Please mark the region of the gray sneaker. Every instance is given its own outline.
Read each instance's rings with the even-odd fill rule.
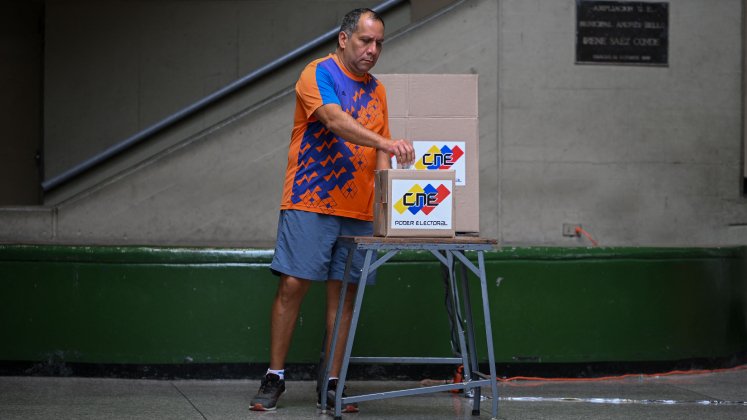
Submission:
[[[327,401],[326,400],[327,409],[331,409],[334,410],[337,387],[338,383],[338,379],[331,379],[328,384]],[[357,403],[348,403],[341,408],[341,413],[355,413],[359,412],[359,408]],[[321,408],[321,390],[317,390],[318,395],[317,408]],[[343,390],[342,396],[345,397],[347,396]]]
[[[285,390],[285,382],[277,375],[270,373],[268,373],[262,381],[259,390],[250,403],[250,410],[255,411],[268,411],[275,410],[279,398]]]

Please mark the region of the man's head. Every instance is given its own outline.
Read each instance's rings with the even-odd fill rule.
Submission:
[[[338,48],[337,53],[347,70],[357,75],[363,75],[373,68],[379,57],[384,39],[384,22],[380,15],[370,9],[360,8],[349,12],[343,19],[338,36]]]

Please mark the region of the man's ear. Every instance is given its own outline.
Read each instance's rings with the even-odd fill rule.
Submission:
[[[346,43],[348,39],[348,38],[347,34],[343,31],[340,31],[338,35],[338,44],[341,48],[345,48],[346,47]]]

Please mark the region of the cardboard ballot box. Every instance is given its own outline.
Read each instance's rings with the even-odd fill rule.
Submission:
[[[454,220],[454,228],[457,233],[474,234],[479,233],[479,138],[478,115],[478,76],[473,74],[384,74],[375,76],[386,86],[391,134],[393,138],[404,138],[412,140],[417,159],[411,169],[426,172],[436,172],[452,170],[456,172],[454,200],[457,211]]]
[[[454,170],[426,171],[394,169],[376,171],[375,184],[374,222],[374,235],[390,237],[455,237],[454,220],[455,212],[454,208],[455,174]]]

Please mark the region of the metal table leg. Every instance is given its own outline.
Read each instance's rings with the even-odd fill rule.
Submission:
[[[468,347],[470,355],[470,365],[464,367],[465,371],[468,370],[477,374],[478,368],[474,323],[472,313],[471,297],[469,289],[469,284],[467,276],[467,268],[463,262],[460,265],[461,271],[460,281],[461,283],[464,302],[465,317],[468,335]],[[480,412],[481,394],[481,388],[477,387],[473,389],[473,406],[472,415],[479,416]]]
[[[484,255],[483,251],[477,250],[478,262],[477,268],[468,260],[464,254],[456,252],[455,255],[461,262],[478,276],[480,281],[484,320],[490,373],[492,397],[492,412],[493,418],[497,418],[498,414],[498,389],[495,362],[492,334],[492,327],[490,319],[490,315],[486,276],[485,272]]]
[[[498,413],[498,389],[492,333],[492,327],[490,318],[488,294],[483,251],[478,251],[479,275],[480,279],[483,310],[485,325],[486,336],[490,375],[491,379],[492,403],[492,414],[494,419],[497,419]]]
[[[320,373],[317,386],[320,391],[320,401],[322,412],[326,412],[326,408],[328,387],[330,373],[334,356],[334,349],[336,348],[343,308],[346,296],[347,289],[350,279],[350,271],[354,255],[353,250],[349,250],[343,277],[343,283],[341,289],[330,345],[329,349],[325,349],[326,343],[326,334],[330,333],[328,330],[325,334],[325,338],[322,345],[323,364],[321,368],[323,374]]]
[[[351,320],[339,378],[335,395],[335,413],[334,411],[335,420],[341,420],[342,394],[344,389],[349,361],[351,353],[360,312],[367,279],[370,271],[371,261],[375,250],[369,249],[366,253],[364,264],[357,290],[356,298],[353,307],[353,312]],[[330,347],[328,359],[332,361],[334,357],[334,347]],[[342,311],[343,300],[339,305],[337,315],[339,317]],[[354,253],[351,249],[350,254]]]
[[[450,251],[446,251],[446,265],[448,272],[449,293],[451,297],[453,319],[452,321],[457,330],[457,334],[459,342],[460,355],[462,359],[463,366],[470,366],[470,353],[465,338],[464,326],[460,320],[460,312],[459,303],[460,299],[454,270],[455,266],[454,256]],[[471,373],[466,370],[464,372],[464,378],[465,382],[471,381]]]

